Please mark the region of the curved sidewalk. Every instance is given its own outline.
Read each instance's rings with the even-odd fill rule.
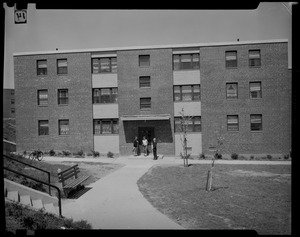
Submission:
[[[89,186],[93,188],[77,200],[63,200],[63,215],[66,217],[70,217],[76,220],[86,220],[92,225],[93,229],[185,229],[181,226],[174,222],[154,208],[143,196],[139,190],[137,184],[137,180],[155,163],[151,162],[147,162],[143,164],[139,162],[133,162],[102,178]]]
[[[159,164],[173,164],[178,165],[183,163],[182,159],[171,157],[166,157],[155,161],[149,158],[139,157],[100,158],[69,158],[45,157],[45,161],[58,161],[116,163],[120,163],[125,164],[125,166],[93,183],[88,186],[93,188],[76,200],[69,199],[63,200],[63,216],[72,218],[75,220],[86,220],[91,224],[94,229],[185,229],[173,221],[153,207],[143,196],[139,190],[137,184],[138,179],[154,165]],[[291,161],[276,161],[234,160],[216,160],[216,163],[229,164],[234,164],[291,165]],[[190,160],[188,164],[210,164],[212,160]]]

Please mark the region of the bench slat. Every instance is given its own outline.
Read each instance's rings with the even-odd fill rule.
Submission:
[[[70,170],[69,170],[66,172],[59,172],[58,175],[63,177],[64,176],[68,175],[68,174],[76,172],[80,172],[79,168],[77,167],[78,168],[74,168]]]
[[[67,168],[67,169],[60,172],[58,173],[61,174],[62,174],[77,167],[79,170],[78,164],[77,164],[69,168]]]
[[[90,176],[82,176],[78,178],[68,184],[63,187],[65,188],[72,188],[77,186],[81,183],[88,179]]]
[[[59,175],[59,181],[61,182],[66,180],[72,177],[75,177],[75,172],[77,174],[80,172],[78,171],[73,172],[75,171],[71,172],[66,175]]]

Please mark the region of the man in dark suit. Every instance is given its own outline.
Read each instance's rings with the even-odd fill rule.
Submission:
[[[157,155],[157,143],[156,138],[153,138],[153,143],[152,144],[153,148],[152,146],[153,156],[154,156],[153,159],[156,160],[157,160],[158,156]]]

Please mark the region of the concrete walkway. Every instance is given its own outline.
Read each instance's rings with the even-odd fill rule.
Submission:
[[[140,192],[137,185],[138,179],[150,169],[153,165],[160,164],[183,164],[182,159],[171,157],[164,157],[164,159],[159,159],[155,161],[149,158],[141,157],[97,158],[81,158],[55,157],[45,157],[44,160],[48,162],[55,161],[90,162],[113,163],[120,163],[125,164],[125,166],[93,183],[89,185],[92,189],[87,192],[79,198],[75,200],[69,199],[63,200],[62,212],[65,217],[73,218],[73,220],[86,220],[91,224],[93,229],[185,229],[173,221],[153,207],[143,196]],[[292,161],[251,161],[229,160],[217,160],[216,163],[235,164],[270,164],[277,165],[279,164],[290,165]],[[190,160],[188,164],[210,164],[212,160]]]

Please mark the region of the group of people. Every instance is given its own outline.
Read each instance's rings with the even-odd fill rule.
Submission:
[[[153,159],[156,160],[158,159],[157,152],[157,143],[156,138],[153,138],[153,140],[151,146],[153,154]],[[148,148],[148,141],[145,136],[144,136],[142,140],[142,146],[144,154],[144,156],[148,156],[149,151]],[[133,151],[136,157],[137,156],[138,156],[140,152],[139,149],[139,142],[137,137],[136,136],[133,142]]]

